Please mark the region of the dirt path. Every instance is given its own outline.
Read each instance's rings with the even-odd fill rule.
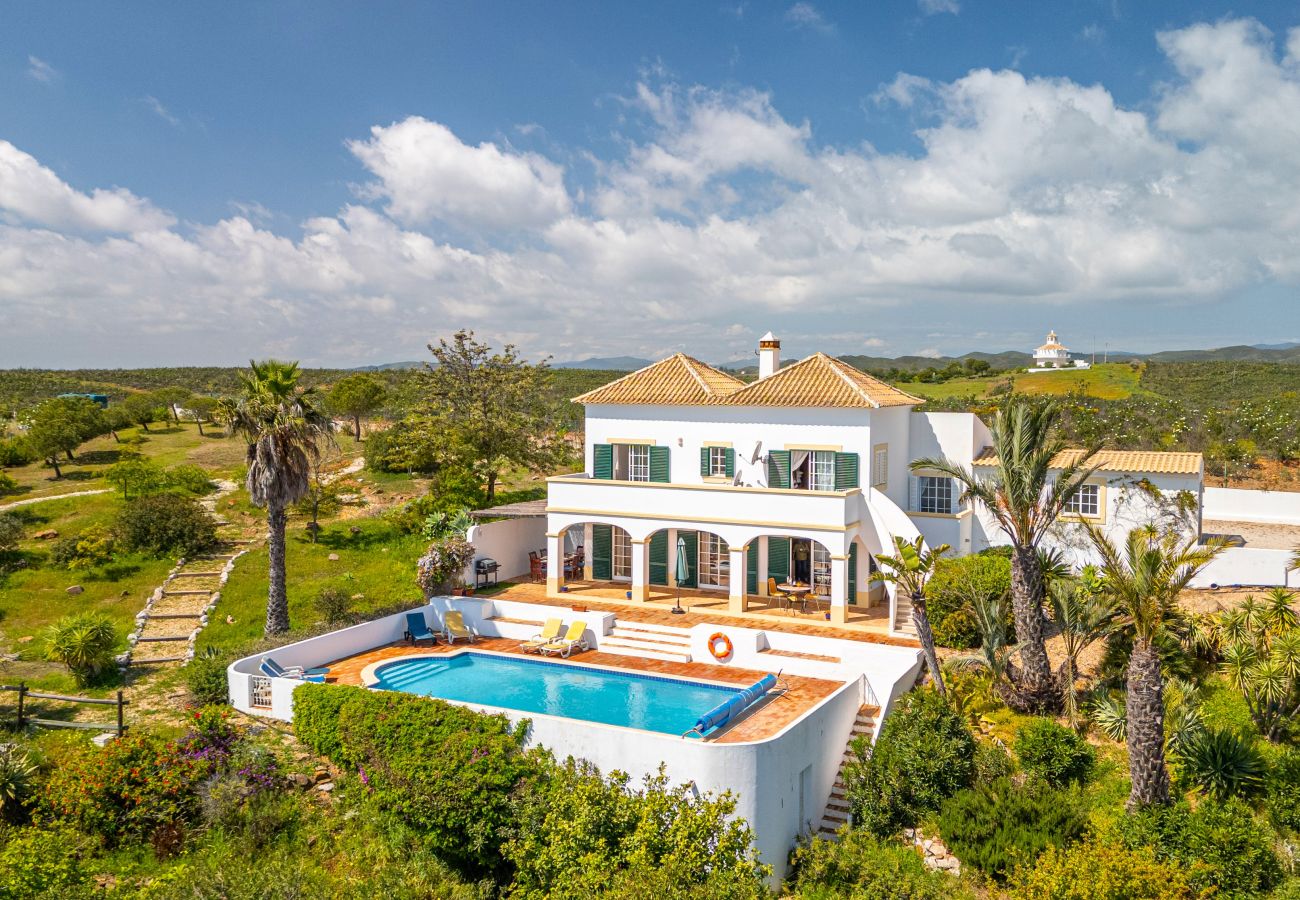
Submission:
[[[106,488],[102,489],[94,489],[25,499],[0,505],[0,513],[12,509],[43,502],[52,501],[76,497],[108,493],[113,489]]]

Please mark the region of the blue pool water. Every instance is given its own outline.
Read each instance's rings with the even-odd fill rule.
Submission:
[[[677,735],[690,730],[701,715],[738,693],[736,689],[654,676],[581,667],[561,663],[464,651],[454,656],[396,661],[377,668],[378,688],[531,713],[539,713]]]

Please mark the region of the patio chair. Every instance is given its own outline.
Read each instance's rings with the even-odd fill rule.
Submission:
[[[467,640],[473,644],[477,638],[476,633],[465,624],[462,612],[455,610],[449,610],[444,617],[444,636],[449,644],[454,644],[455,639],[459,638]]]
[[[524,652],[540,652],[542,647],[558,639],[564,627],[561,618],[551,618],[546,621],[542,630],[531,638],[520,643],[520,650]]]
[[[538,649],[544,655],[560,655],[565,658],[569,657],[575,649],[584,651],[590,648],[585,639],[586,623],[580,620],[570,624],[564,637],[546,644]]]
[[[545,580],[546,576],[546,560],[534,554],[530,554],[530,578],[535,584]]]
[[[783,592],[778,589],[776,579],[770,576],[767,580],[767,589],[769,600],[774,601],[779,609],[788,609],[789,605],[789,597]]]
[[[403,637],[412,644],[420,640],[429,640],[431,645],[436,645],[438,636],[428,627],[423,612],[412,612],[406,614],[406,629]]]
[[[288,678],[321,683],[325,681],[330,671],[328,667],[305,668],[301,666],[282,666],[268,656],[262,659],[259,665],[259,669],[264,675],[274,678]]]

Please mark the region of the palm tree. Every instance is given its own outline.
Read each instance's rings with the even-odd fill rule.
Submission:
[[[1076,687],[1078,658],[1086,648],[1102,636],[1112,617],[1112,610],[1099,594],[1100,582],[1094,568],[1088,565],[1077,580],[1052,580],[1049,595],[1054,615],[1064,646],[1065,658],[1058,671],[1058,679],[1063,690],[1064,711],[1072,726],[1078,727],[1082,720],[1079,715]]]
[[[313,467],[319,461],[321,441],[332,443],[332,420],[318,408],[315,391],[299,386],[300,373],[297,362],[250,361],[250,373],[240,373],[241,394],[233,404],[222,404],[221,411],[230,432],[242,436],[248,443],[246,458],[248,469],[246,484],[252,504],[267,508],[269,560],[269,585],[265,634],[270,635],[289,630],[289,618],[285,579],[285,550],[286,508],[309,492]]]
[[[1131,530],[1122,548],[1115,545],[1097,527],[1088,525],[1089,536],[1101,559],[1101,591],[1112,604],[1117,628],[1130,630],[1133,642],[1127,669],[1126,719],[1131,787],[1128,808],[1169,803],[1170,786],[1165,754],[1163,685],[1160,658],[1154,643],[1159,634],[1178,619],[1177,597],[1195,575],[1224,549],[1220,543],[1199,544],[1197,537],[1184,542],[1177,531],[1160,532],[1151,526]]]
[[[1007,700],[1020,711],[1042,710],[1058,707],[1061,694],[1047,656],[1044,633],[1046,588],[1039,545],[1096,466],[1089,464],[1096,451],[1089,450],[1066,462],[1054,477],[1052,473],[1058,456],[1066,447],[1054,430],[1060,414],[1054,404],[1035,404],[1013,396],[998,413],[990,429],[996,458],[992,478],[977,477],[972,469],[945,459],[921,459],[911,463],[911,469],[936,471],[956,480],[963,487],[961,502],[980,501],[1012,543],[1012,607],[1021,666],[1008,670],[1014,687]]]
[[[879,554],[875,557],[880,566],[872,575],[872,581],[893,583],[897,590],[907,591],[912,601],[912,618],[938,693],[942,696],[946,693],[927,612],[924,591],[927,581],[934,572],[939,558],[951,548],[945,543],[931,550],[925,547],[923,538],[919,536],[912,543],[901,537],[894,536],[895,555]]]

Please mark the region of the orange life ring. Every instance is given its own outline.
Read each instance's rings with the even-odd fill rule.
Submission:
[[[709,637],[709,649],[716,661],[725,661],[731,657],[734,649],[731,641],[723,632],[717,632]]]

